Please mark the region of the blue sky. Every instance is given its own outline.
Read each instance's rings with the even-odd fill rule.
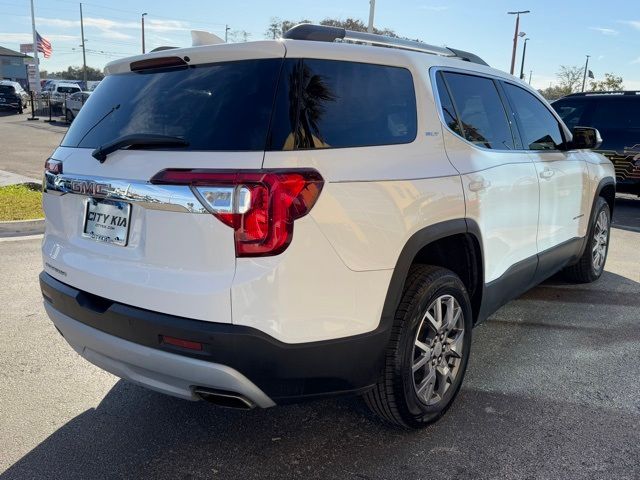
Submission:
[[[586,53],[591,55],[590,68],[599,79],[606,71],[622,75],[627,88],[640,89],[640,12],[638,0],[609,0],[605,2],[590,0],[481,0],[376,0],[375,26],[392,28],[401,35],[439,45],[447,45],[476,53],[497,69],[509,70],[515,18],[506,11],[530,9],[531,13],[522,17],[521,28],[529,37],[525,71],[533,70],[532,83],[537,88],[548,87],[560,65],[583,65]],[[271,17],[296,20],[303,18],[318,21],[326,17],[342,18],[355,17],[367,21],[369,0],[267,0],[204,1],[197,0],[90,0],[83,3],[89,65],[100,68],[110,60],[140,52],[140,14],[147,11],[146,34],[147,50],[162,45],[189,46],[191,29],[208,30],[223,37],[225,23],[234,31],[248,31],[250,40],[263,39]],[[71,0],[35,0],[37,31],[53,43],[54,54],[49,60],[42,60],[42,68],[51,71],[82,63],[78,2]],[[29,0],[0,0],[0,45],[17,50],[19,44],[30,41]],[[521,44],[518,50],[517,71],[519,71]]]

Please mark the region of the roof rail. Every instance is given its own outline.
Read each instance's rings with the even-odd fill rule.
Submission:
[[[572,93],[565,96],[569,97],[595,95],[640,95],[640,91],[636,91],[628,90],[630,91],[620,90],[613,90],[611,91],[596,91],[582,92]]]
[[[451,48],[430,45],[422,42],[369,33],[353,31],[338,27],[310,24],[305,23],[296,25],[284,33],[283,38],[287,39],[332,42],[336,40],[367,43],[382,46],[426,53],[459,59],[488,66],[486,62],[476,55],[468,52]]]

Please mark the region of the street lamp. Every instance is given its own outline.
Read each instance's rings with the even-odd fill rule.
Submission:
[[[515,65],[515,61],[517,46],[518,36],[522,36],[525,34],[519,35],[519,18],[521,14],[526,14],[531,12],[528,10],[526,11],[512,11],[507,13],[511,15],[516,15],[516,21],[514,37],[513,42],[513,47],[511,63],[510,72],[513,76]]]
[[[146,13],[142,13],[141,17],[142,37],[142,53],[145,54],[145,36],[144,21],[144,17],[148,14]]]
[[[527,43],[529,39],[530,38],[525,38],[524,41],[522,57],[520,75],[520,79],[524,80],[524,67],[526,52]]]

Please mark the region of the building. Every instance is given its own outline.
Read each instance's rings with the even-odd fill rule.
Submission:
[[[28,87],[28,80],[27,61],[33,61],[32,57],[16,51],[0,46],[0,79],[16,81],[22,85],[26,90]]]

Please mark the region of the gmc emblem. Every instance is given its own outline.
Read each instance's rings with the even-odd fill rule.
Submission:
[[[94,196],[101,195],[106,196],[110,189],[110,184],[104,184],[89,180],[72,180],[70,187],[73,192],[78,194]]]

